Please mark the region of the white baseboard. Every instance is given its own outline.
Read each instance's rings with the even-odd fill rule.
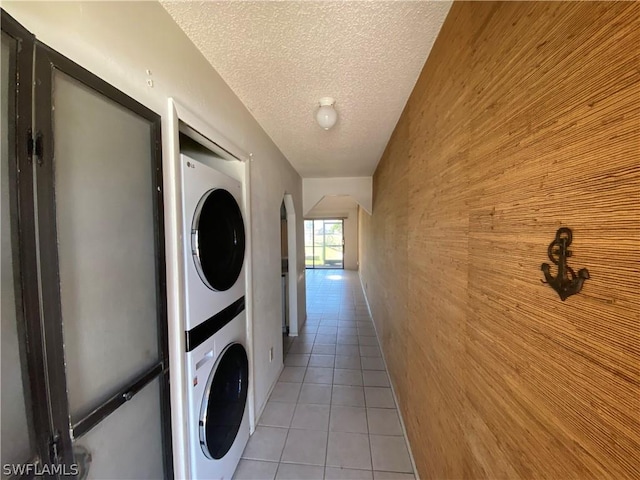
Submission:
[[[250,434],[252,435],[258,425],[259,420],[266,406],[271,395],[273,390],[278,382],[284,368],[284,364],[282,364],[278,374],[275,380],[270,387],[268,393],[265,398],[265,400],[258,410],[256,410],[255,421],[255,425],[252,426]]]
[[[403,433],[410,458],[415,477],[419,480],[419,477],[414,458],[407,434],[406,428],[401,409],[399,408],[399,404],[393,382],[390,375],[380,337],[378,334],[376,326],[373,320],[373,316],[367,295],[360,272],[358,271],[361,286],[369,314],[372,321],[380,349],[386,372],[389,377],[390,385],[396,408],[400,421]]]

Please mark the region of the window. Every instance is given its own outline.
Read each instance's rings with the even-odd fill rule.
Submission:
[[[305,262],[306,268],[329,268],[344,269],[343,259],[344,253],[344,225],[342,219],[318,219],[316,220],[305,220]]]

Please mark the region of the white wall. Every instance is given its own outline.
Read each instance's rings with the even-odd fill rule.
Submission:
[[[358,207],[357,207],[349,211],[348,216],[344,221],[345,250],[344,253],[344,267],[345,269],[357,271],[358,269]]]
[[[373,190],[372,177],[334,177],[330,178],[307,178],[303,179],[303,200],[304,214],[308,215],[315,206],[326,196],[340,196],[349,195],[363,208],[370,214],[372,214],[372,194]]]
[[[163,116],[163,154],[165,163],[170,158],[169,133],[166,122],[167,100],[171,96],[206,121],[240,148],[253,154],[251,201],[253,246],[254,336],[256,412],[260,413],[272,385],[276,380],[282,365],[280,268],[280,204],[285,193],[292,193],[296,211],[302,212],[302,179],[231,90],[157,2],[3,2],[2,7],[40,40]],[[303,215],[299,215],[297,236],[298,248],[298,301],[299,323],[303,324],[305,309]],[[179,260],[172,251],[172,244],[176,249],[176,231],[167,224],[168,280],[169,293],[178,291],[173,267]],[[173,293],[169,298],[170,322],[180,322],[176,299]],[[274,347],[274,361],[270,363],[268,353]],[[148,78],[153,81],[152,87],[147,84]]]

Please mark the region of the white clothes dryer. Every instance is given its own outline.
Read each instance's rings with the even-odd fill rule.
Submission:
[[[185,270],[186,316],[185,328],[188,332],[205,322],[219,312],[240,301],[244,302],[245,288],[244,268],[245,248],[245,235],[242,204],[242,186],[240,182],[208,166],[181,154],[182,186],[183,239]]]
[[[191,478],[195,480],[215,479],[220,480],[231,479],[236,468],[249,437],[249,424],[247,402],[248,395],[249,365],[246,349],[245,320],[245,312],[242,312],[204,342],[187,354],[186,365],[189,382],[188,391],[189,413],[189,451]]]

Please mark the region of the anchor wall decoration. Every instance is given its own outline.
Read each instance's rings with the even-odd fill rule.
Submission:
[[[573,255],[568,248],[572,242],[572,232],[570,228],[563,227],[558,229],[554,241],[551,242],[548,248],[548,257],[557,266],[558,270],[557,274],[554,278],[550,272],[550,264],[544,262],[541,266],[541,269],[544,273],[546,281],[542,282],[549,284],[558,294],[563,301],[570,296],[581,291],[584,281],[590,278],[588,270],[585,268],[579,269],[577,276],[572,268],[567,265],[567,258]]]

